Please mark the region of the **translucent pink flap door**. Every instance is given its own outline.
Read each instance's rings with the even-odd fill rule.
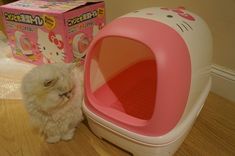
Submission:
[[[93,53],[90,60],[89,75],[90,80],[88,90],[90,89],[90,93],[89,98],[93,101],[92,105],[103,115],[109,118],[109,120],[113,120],[126,123],[139,124],[151,119],[154,109],[156,97],[157,77],[157,71],[155,58],[151,50],[143,44],[137,41],[128,38],[111,36],[113,37],[105,37],[97,42],[93,49]]]
[[[97,36],[89,48],[85,65],[85,101],[87,108],[100,117],[117,125],[128,130],[145,135],[156,136],[165,134],[175,127],[184,111],[189,93],[191,78],[191,65],[189,52],[187,46],[179,33],[170,27],[160,22],[138,18],[121,18],[114,21],[103,29]]]

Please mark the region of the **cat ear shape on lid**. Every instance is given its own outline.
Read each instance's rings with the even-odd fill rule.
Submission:
[[[44,87],[48,88],[49,87],[53,87],[56,83],[58,80],[58,78],[54,78],[56,79],[45,80],[43,84],[44,86]]]

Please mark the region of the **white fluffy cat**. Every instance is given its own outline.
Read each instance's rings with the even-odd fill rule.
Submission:
[[[28,73],[24,76],[22,83],[22,93],[24,102],[33,124],[37,127],[40,128],[40,132],[46,136],[46,141],[50,143],[54,143],[63,140],[68,140],[72,139],[76,127],[79,122],[83,120],[81,105],[83,97],[83,71],[82,67],[78,67],[74,64],[57,63],[55,64],[48,64],[39,66],[34,68]]]
[[[54,33],[54,36],[50,36],[50,34],[40,29],[39,28],[37,32],[38,36],[38,40],[37,42],[39,50],[42,52],[43,58],[43,63],[47,64],[50,63],[57,63],[64,62],[64,56],[65,58],[64,50],[65,49],[61,48],[58,41],[62,41],[62,39],[61,35],[56,34],[56,36]],[[56,38],[56,42],[54,42],[55,40]]]

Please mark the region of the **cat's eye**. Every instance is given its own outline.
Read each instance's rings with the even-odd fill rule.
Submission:
[[[43,87],[50,87],[54,86],[58,79],[57,77],[57,79],[47,80],[45,80],[43,85],[45,86]]]

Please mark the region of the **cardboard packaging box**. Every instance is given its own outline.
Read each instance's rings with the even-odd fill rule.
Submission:
[[[43,64],[61,62],[71,62],[77,59],[84,59],[86,54],[86,50],[89,44],[98,31],[105,25],[105,7],[103,1],[90,2],[70,0],[66,1],[52,1],[30,0],[22,0],[4,5],[0,7],[10,46],[11,46],[14,57],[21,60],[35,64]]]

